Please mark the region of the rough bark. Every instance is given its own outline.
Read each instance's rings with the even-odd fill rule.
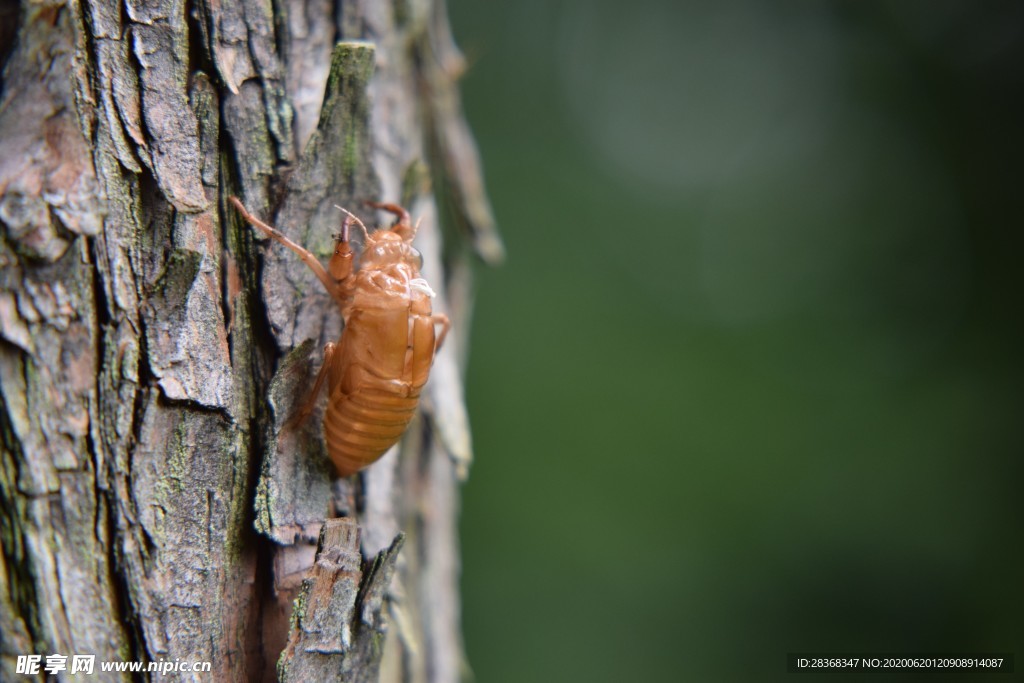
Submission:
[[[262,2],[53,0],[22,5],[13,32],[0,32],[4,63],[0,117],[0,680],[14,679],[18,655],[95,654],[98,661],[210,661],[212,674],[170,673],[161,680],[457,681],[464,667],[458,617],[458,480],[467,473],[471,454],[461,380],[470,298],[470,249],[489,261],[501,256],[472,143],[462,119],[455,85],[460,63],[440,0]],[[321,286],[293,256],[258,239],[225,202],[231,194],[314,252],[327,255],[343,204],[375,223],[359,205],[368,198],[402,202],[423,219],[417,245],[425,256],[424,273],[439,293],[436,308],[451,315],[456,331],[437,358],[421,414],[399,447],[361,475],[331,484],[316,417],[297,434],[280,427],[307,393],[323,344],[338,337],[341,322]],[[458,230],[442,245],[432,186],[448,198]],[[130,680],[131,674],[96,673],[96,680]]]

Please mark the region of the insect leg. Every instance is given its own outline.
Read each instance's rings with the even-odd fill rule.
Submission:
[[[343,283],[351,276],[353,267],[353,252],[349,243],[349,228],[354,218],[348,214],[343,221],[341,234],[335,235],[336,244],[334,253],[328,264],[327,270],[337,283]]]
[[[446,314],[435,314],[430,317],[432,323],[436,325],[441,324],[441,329],[436,338],[434,349],[435,353],[440,349],[450,329],[451,325],[450,320]]]
[[[324,348],[324,358],[323,363],[319,371],[310,395],[306,402],[288,421],[285,426],[287,428],[292,428],[300,426],[310,415],[314,409],[325,379],[331,366],[331,362],[336,349],[336,343],[327,343]]]
[[[228,198],[245,220],[260,230],[265,234],[295,252],[311,269],[324,285],[331,296],[337,300],[341,300],[344,296],[337,282],[320,263],[314,254],[291,240],[275,228],[265,223],[247,211],[244,206],[237,197],[232,196]]]
[[[374,208],[383,210],[393,214],[399,218],[398,222],[391,230],[398,234],[404,239],[410,239],[414,233],[411,223],[411,219],[409,213],[403,208],[395,204],[389,203],[381,203],[368,201],[367,205]]]

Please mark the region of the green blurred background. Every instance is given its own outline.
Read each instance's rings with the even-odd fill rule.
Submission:
[[[449,0],[454,31],[471,64],[462,89],[509,254],[502,269],[480,271],[468,388],[476,455],[462,512],[464,627],[471,668],[480,683],[547,681],[785,680],[787,651],[1014,651],[1024,640],[1022,524],[1022,229],[1024,225],[1024,4],[1017,2],[673,2],[669,0],[512,0],[501,3]]]

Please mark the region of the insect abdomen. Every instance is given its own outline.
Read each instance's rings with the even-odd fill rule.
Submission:
[[[362,389],[350,395],[332,396],[324,420],[324,428],[329,456],[340,477],[349,476],[375,461],[401,437],[412,418],[419,401],[418,387],[411,396],[377,389]]]

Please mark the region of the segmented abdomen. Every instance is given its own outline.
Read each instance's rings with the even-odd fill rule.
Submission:
[[[403,386],[395,384],[400,393],[373,388],[363,388],[349,395],[331,396],[324,419],[324,428],[329,457],[337,470],[338,476],[346,477],[362,469],[375,461],[401,437],[412,418],[419,401],[419,388],[412,389],[407,396]]]

